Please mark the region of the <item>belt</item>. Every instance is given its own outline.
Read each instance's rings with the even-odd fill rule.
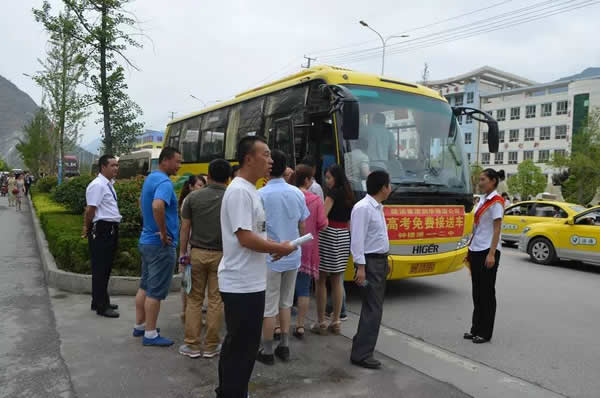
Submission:
[[[387,259],[389,253],[367,253],[366,252],[365,257],[378,258],[382,258]]]
[[[196,249],[210,251],[218,252],[222,252],[222,250],[220,249],[209,248],[201,247],[193,245],[191,245],[192,249]]]
[[[108,224],[117,224],[118,226],[119,222],[110,221],[102,220],[98,220],[95,222],[92,223],[95,224],[99,223]]]
[[[347,222],[343,222],[331,220],[329,220],[328,223],[329,227],[340,229],[348,229],[349,223]]]

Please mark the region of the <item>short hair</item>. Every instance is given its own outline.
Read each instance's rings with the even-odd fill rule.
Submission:
[[[271,157],[273,161],[273,163],[271,172],[271,176],[279,178],[283,175],[287,167],[287,159],[285,153],[280,150],[275,150],[271,153]]]
[[[221,183],[226,183],[230,177],[232,170],[231,166],[229,162],[223,159],[215,159],[210,162],[208,169],[208,174],[210,179],[216,182]]]
[[[99,172],[101,171],[103,166],[105,167],[109,165],[110,158],[111,159],[116,159],[115,156],[114,156],[110,154],[103,154],[99,159],[98,164],[99,168]]]
[[[160,154],[159,157],[159,164],[163,162],[164,160],[168,160],[172,159],[175,155],[176,154],[181,154],[179,150],[173,147],[167,146],[162,149]]]
[[[300,163],[308,166],[312,168],[315,168],[316,166],[316,162],[314,157],[310,155],[306,155],[302,160]]]
[[[295,175],[295,184],[298,188],[299,187],[303,186],[307,178],[310,180],[312,179],[312,168],[310,165],[304,164],[300,164],[296,166]]]
[[[390,176],[386,171],[382,170],[377,170],[370,173],[367,178],[367,193],[372,196],[380,192],[382,188],[388,186],[390,183]]]
[[[246,156],[253,153],[256,141],[266,143],[265,139],[259,136],[253,135],[251,136],[246,136],[241,139],[238,144],[237,149],[237,159],[241,169],[244,165]]]
[[[499,183],[503,178],[504,173],[502,169],[501,172],[499,172],[491,168],[488,168],[484,170],[483,169],[482,174],[484,174],[491,180],[495,180],[494,188],[495,187],[496,189]]]

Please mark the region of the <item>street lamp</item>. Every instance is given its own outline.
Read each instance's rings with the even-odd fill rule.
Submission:
[[[214,100],[210,101],[207,103],[199,98],[191,94],[190,93],[190,97],[191,97],[202,103],[204,107],[207,107],[207,105],[214,102],[215,103],[217,103],[221,101],[219,100]]]
[[[385,61],[385,53],[387,41],[393,38],[406,38],[410,36],[405,34],[401,35],[396,35],[388,36],[388,37],[384,39],[384,37],[378,32],[367,24],[365,21],[362,20],[358,22],[363,26],[369,29],[378,35],[381,40],[382,44],[382,60],[381,75],[385,74],[384,73]]]

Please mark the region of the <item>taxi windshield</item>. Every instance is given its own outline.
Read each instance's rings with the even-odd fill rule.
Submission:
[[[389,173],[394,190],[400,192],[415,191],[448,192],[466,194],[471,192],[470,181],[468,177],[468,164],[463,146],[463,139],[451,108],[447,103],[441,100],[397,90],[366,86],[347,85],[359,102],[360,116],[359,139],[346,141],[344,160],[346,173],[355,191],[365,191],[366,176],[373,170],[384,169]]]

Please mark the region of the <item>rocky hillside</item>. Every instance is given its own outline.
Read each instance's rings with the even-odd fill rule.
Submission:
[[[23,126],[27,124],[32,118],[38,107],[28,94],[18,89],[18,87],[0,75],[0,156],[9,163],[12,167],[23,167],[21,158],[15,148],[19,138],[23,137]]]

